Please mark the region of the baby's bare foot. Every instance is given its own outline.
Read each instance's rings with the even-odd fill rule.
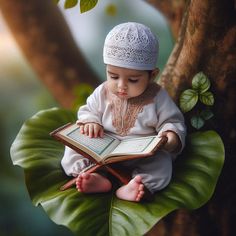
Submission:
[[[92,193],[107,192],[111,190],[112,186],[110,181],[106,178],[99,174],[95,173],[83,173],[79,175],[76,181],[76,187],[78,191],[86,193]]]
[[[142,198],[144,195],[144,185],[142,184],[142,180],[141,176],[137,175],[139,176],[135,176],[128,184],[121,187],[116,191],[116,196],[121,199],[131,201],[139,202]]]

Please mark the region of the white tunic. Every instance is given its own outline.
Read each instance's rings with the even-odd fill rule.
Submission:
[[[78,123],[94,122],[102,125],[106,132],[110,132],[118,138],[123,139],[133,137],[144,136],[156,134],[160,134],[165,131],[174,131],[178,136],[182,145],[181,152],[184,146],[186,131],[183,115],[165,90],[155,83],[151,84],[142,95],[124,101],[108,91],[106,85],[105,81],[88,97],[86,105],[80,107],[78,114]],[[132,169],[132,177],[138,174],[142,176],[142,180],[145,186],[152,192],[162,189],[169,183],[172,173],[172,162],[179,153],[169,153],[165,151],[161,151],[154,157],[139,159],[122,163],[123,166]],[[82,169],[90,165],[90,161],[66,146],[62,162],[62,166],[67,175],[77,176]]]

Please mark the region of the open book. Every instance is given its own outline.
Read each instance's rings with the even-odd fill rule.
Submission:
[[[91,138],[83,134],[81,134],[79,126],[76,124],[69,124],[52,132],[51,135],[55,138],[84,156],[87,157],[100,164],[108,164],[116,162],[149,156],[153,155],[165,142],[165,139],[157,136],[149,136],[120,140],[109,134],[105,133],[103,137]]]
[[[69,123],[51,132],[50,135],[64,144],[82,155],[86,158],[90,159],[94,164],[83,170],[82,172],[87,172],[91,173],[96,171],[99,169],[104,169],[115,177],[124,184],[127,184],[131,178],[131,176],[118,166],[118,162],[139,158],[147,157],[152,155],[164,145],[167,141],[167,137],[149,136],[120,140],[109,134],[105,133],[102,138],[92,138],[80,133],[79,125]],[[65,190],[76,183],[76,177],[68,182],[59,189]]]

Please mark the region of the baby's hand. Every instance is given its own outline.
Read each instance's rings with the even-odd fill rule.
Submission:
[[[161,134],[161,136],[166,136],[168,138],[167,142],[164,147],[165,150],[169,152],[176,152],[180,151],[181,147],[181,143],[179,138],[177,134],[175,132],[171,131],[166,131]]]
[[[103,132],[103,127],[100,125],[96,123],[85,123],[87,124],[82,124],[78,125],[80,126],[80,131],[81,133],[86,135],[90,137],[91,138],[103,137],[104,131]]]

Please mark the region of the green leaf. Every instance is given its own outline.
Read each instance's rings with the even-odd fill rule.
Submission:
[[[99,0],[81,0],[80,3],[80,9],[81,13],[87,12],[88,11],[95,7],[98,1]]]
[[[54,0],[52,1],[56,4],[58,4],[60,0]]]
[[[208,120],[212,118],[214,115],[210,109],[206,109],[202,111],[201,111],[200,115],[204,120]]]
[[[210,106],[212,106],[214,103],[214,96],[212,92],[208,91],[207,92],[203,92],[205,93],[200,94],[200,101],[204,104]]]
[[[186,89],[188,90],[183,91],[180,96],[180,107],[183,112],[187,112],[191,110],[196,104],[198,100],[198,95],[197,91],[190,89]]]
[[[193,89],[197,91],[201,94],[207,91],[210,87],[210,81],[207,77],[203,72],[198,72],[200,73],[197,73],[194,77],[192,81],[192,85]]]
[[[66,0],[64,4],[64,7],[65,9],[72,8],[77,5],[78,1],[79,0]]]
[[[191,124],[194,128],[198,129],[198,130],[204,126],[205,122],[200,116],[193,116],[191,119]]]
[[[71,188],[65,191],[60,191],[59,187],[63,185],[69,179],[63,172],[60,165],[60,161],[63,155],[64,150],[64,146],[57,141],[52,139],[49,134],[53,130],[69,122],[74,122],[76,119],[76,113],[67,110],[55,108],[39,112],[27,121],[23,125],[11,147],[11,155],[13,163],[20,166],[24,169],[26,185],[33,203],[37,206],[41,205],[50,218],[56,223],[60,225],[64,225],[72,230],[75,235],[84,235],[88,236],[101,235],[108,235],[112,236],[119,235],[136,236],[143,235],[148,231],[162,218],[172,211],[181,208],[194,209],[198,208],[204,204],[211,198],[223,165],[224,159],[224,146],[218,134],[213,131],[201,132],[195,133],[187,137],[187,145],[183,154],[175,161],[173,178],[168,187],[156,194],[153,202],[136,203],[120,200],[116,198],[114,192],[103,194],[83,194],[78,192],[75,188]]]

